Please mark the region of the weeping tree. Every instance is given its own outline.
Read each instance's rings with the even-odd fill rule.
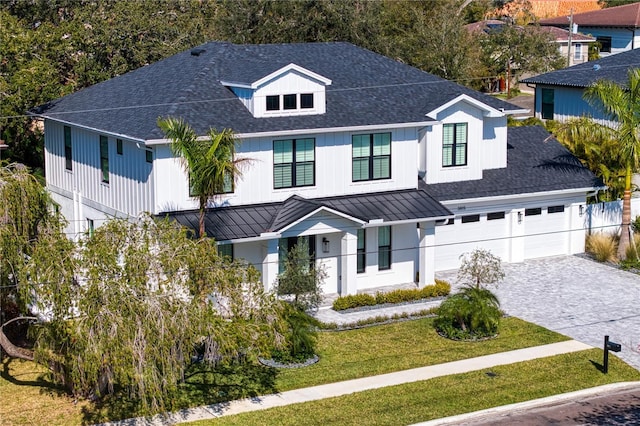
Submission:
[[[52,200],[39,182],[24,165],[16,163],[0,165],[0,344],[8,355],[32,359],[32,353],[12,344],[9,340],[15,322],[23,320],[23,314],[27,312],[29,298],[23,298],[22,284],[27,273],[27,267],[34,251],[43,238],[50,239],[58,238],[63,242],[67,242],[62,233],[63,221],[55,209]]]
[[[265,293],[257,269],[238,262],[230,263],[219,258],[212,239],[196,239],[177,224],[145,216],[133,222],[117,219],[109,221],[79,243],[74,243],[52,233],[41,236],[33,248],[20,279],[21,298],[28,301],[33,312],[31,329],[34,349],[12,354],[48,366],[54,381],[63,385],[76,396],[95,399],[119,392],[137,402],[139,413],[147,414],[174,408],[171,404],[194,355],[209,365],[217,365],[262,354],[283,342],[282,309],[272,294]]]

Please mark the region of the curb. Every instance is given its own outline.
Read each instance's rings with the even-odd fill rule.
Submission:
[[[433,426],[456,425],[463,425],[467,422],[472,421],[482,421],[485,417],[488,421],[492,416],[520,411],[524,411],[549,405],[555,405],[579,398],[589,396],[594,396],[613,391],[617,391],[640,387],[640,382],[619,382],[562,394],[555,395],[538,399],[491,408],[464,414],[447,417],[414,424],[411,426]]]

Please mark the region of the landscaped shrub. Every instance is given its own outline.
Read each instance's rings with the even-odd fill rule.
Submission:
[[[333,309],[338,311],[353,308],[388,303],[397,303],[408,302],[422,299],[443,296],[450,294],[450,284],[441,280],[436,280],[436,284],[426,286],[421,289],[399,289],[384,293],[379,291],[374,296],[367,294],[363,294],[349,295],[336,299],[333,304]]]
[[[333,310],[343,310],[357,307],[366,306],[371,306],[377,304],[375,297],[369,294],[354,294],[340,297],[334,301],[333,306]]]
[[[291,363],[302,362],[314,356],[317,342],[317,329],[321,324],[319,321],[305,312],[285,302],[285,318],[288,326],[285,335],[285,343],[282,348],[272,351],[272,358],[276,361],[282,363]]]
[[[434,321],[434,326],[439,333],[449,338],[471,340],[494,336],[497,332],[500,319],[502,313],[499,308],[499,302],[496,296],[489,290],[480,286],[464,286],[462,290],[446,299],[437,310],[437,317]]]
[[[638,261],[640,252],[640,234],[633,234],[633,240],[627,248],[625,254],[626,259],[632,261]]]
[[[615,238],[611,234],[600,232],[587,235],[585,247],[586,251],[593,256],[598,262],[617,262],[617,250]]]

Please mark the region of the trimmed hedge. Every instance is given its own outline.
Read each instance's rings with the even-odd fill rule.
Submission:
[[[333,309],[337,311],[366,306],[371,306],[388,303],[393,304],[413,301],[435,297],[446,296],[450,293],[451,287],[448,282],[440,280],[435,280],[435,284],[426,286],[421,289],[400,289],[391,291],[386,293],[378,292],[374,296],[369,294],[357,294],[340,297],[333,302]]]

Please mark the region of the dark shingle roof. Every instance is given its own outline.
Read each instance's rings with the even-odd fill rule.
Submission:
[[[316,210],[323,208],[328,208],[365,222],[376,219],[381,219],[388,222],[452,216],[451,212],[423,190],[418,189],[325,198],[307,199],[295,195],[282,202],[254,205],[223,207],[211,209],[206,212],[205,225],[207,235],[220,241],[256,237],[265,232],[277,232]],[[197,210],[165,213],[157,216],[173,218],[188,228],[197,230],[199,214]]]
[[[573,15],[573,22],[581,26],[595,26],[618,27],[640,27],[640,2],[630,4],[580,13]],[[568,26],[567,16],[561,16],[557,17],[539,20],[541,25],[551,25]]]
[[[580,64],[567,68],[547,73],[521,80],[522,83],[544,84],[553,85],[578,87],[583,88],[591,85],[598,80],[603,79],[610,80],[624,86],[627,82],[628,69],[640,67],[640,49],[634,49],[605,57],[601,59]]]
[[[532,193],[560,190],[603,187],[602,182],[586,168],[565,148],[553,138],[548,139],[550,135],[544,128],[537,126],[528,127],[509,127],[508,134],[507,167],[502,169],[484,170],[482,180],[464,181],[420,186],[440,201],[466,199]]]
[[[156,124],[158,117],[181,116],[191,124],[198,134],[205,134],[210,127],[232,129],[237,133],[247,133],[369,125],[424,122],[426,114],[463,93],[497,109],[513,110],[518,108],[505,102],[442,79],[409,66],[348,43],[318,43],[255,45],[237,45],[225,42],[210,42],[198,47],[202,52],[193,56],[189,50],[53,101],[34,110],[36,114],[110,133],[118,134],[141,140],[160,139],[164,136]],[[239,82],[255,81],[290,63],[296,64],[333,81],[327,88],[327,109],[326,114],[267,118],[254,118],[230,90],[219,83],[223,80]]]

